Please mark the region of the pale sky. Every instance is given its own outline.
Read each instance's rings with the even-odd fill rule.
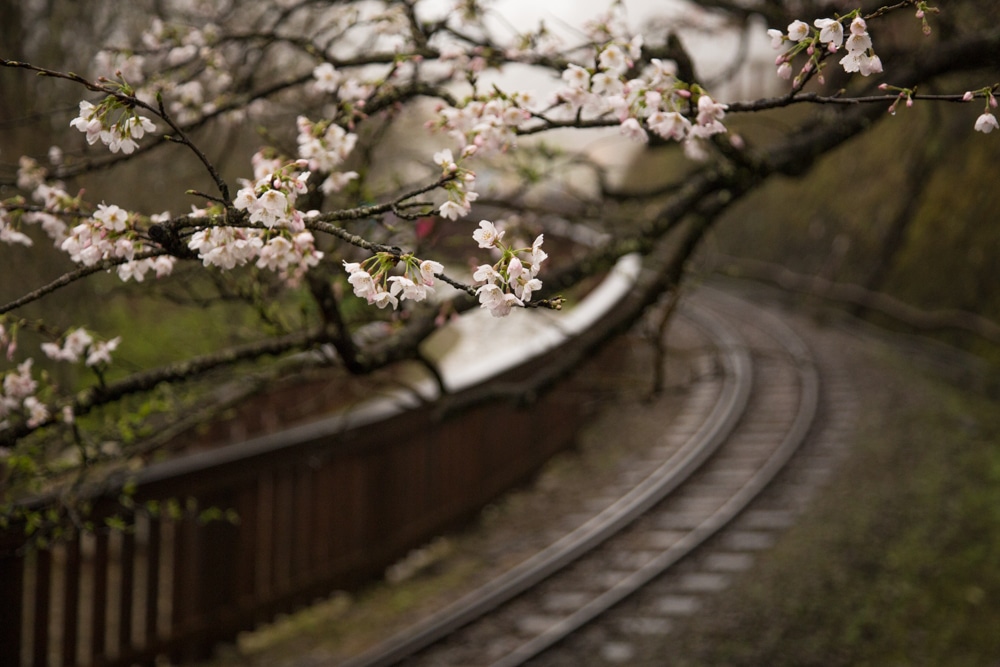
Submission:
[[[734,36],[711,36],[680,28],[685,22],[709,29],[712,25],[711,13],[697,11],[682,0],[625,0],[626,15],[632,31],[653,34],[651,20],[659,19],[661,26],[665,18],[670,17],[669,26],[678,32],[683,42],[692,54],[702,78],[708,79],[731,64],[738,54],[738,39]],[[574,29],[579,29],[585,21],[605,12],[611,4],[611,0],[494,0],[486,5],[521,30],[536,28],[540,20],[544,21],[547,28],[563,36],[568,44],[574,43]],[[773,58],[766,33],[766,26],[762,25],[752,31],[751,53],[754,59],[770,62]],[[498,35],[506,34],[507,30],[502,22],[494,20]],[[443,9],[451,5],[451,0],[437,0],[429,5],[439,5]]]
[[[637,33],[656,34],[652,26],[665,24],[663,19],[670,18],[669,27],[677,32],[692,56],[703,83],[709,83],[712,77],[730,66],[738,54],[738,37],[731,34],[710,36],[679,28],[684,22],[711,28],[710,15],[697,12],[682,0],[624,0],[630,29]],[[606,11],[610,5],[610,0],[495,0],[487,5],[520,30],[534,29],[543,20],[547,28],[563,37],[567,45],[582,42],[584,38],[574,39],[574,29],[578,29],[587,21]],[[569,134],[565,136],[561,133],[546,135],[546,140],[569,144],[578,149],[583,149],[608,166],[629,164],[632,154],[641,148],[612,129]],[[507,67],[503,72],[485,74],[481,81],[488,84],[493,78],[502,88],[527,90],[543,97],[563,84],[552,72],[540,73],[525,68]],[[774,57],[762,22],[759,28],[752,29],[751,60],[759,61],[752,80],[762,75],[777,83],[772,63]],[[710,88],[718,100],[731,101],[744,96],[742,88],[738,85],[736,89]],[[509,35],[509,25],[493,21],[497,36]],[[443,11],[452,5],[452,0],[435,0],[430,6],[439,5]],[[650,24],[652,18],[660,18],[659,24]],[[650,41],[657,42],[663,35],[656,35]]]

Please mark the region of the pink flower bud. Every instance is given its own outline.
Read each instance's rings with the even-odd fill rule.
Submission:
[[[998,105],[996,97],[992,94],[990,94],[989,97],[989,103],[991,107],[996,108],[997,108]]]
[[[883,91],[888,89],[888,84],[884,83],[880,84],[879,83],[878,89]]]
[[[969,91],[968,91],[962,96],[962,101],[967,102],[973,100],[974,96],[973,92]]]

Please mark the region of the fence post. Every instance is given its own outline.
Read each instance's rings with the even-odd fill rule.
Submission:
[[[22,625],[24,590],[24,558],[16,551],[21,545],[21,540],[15,540],[11,534],[16,530],[22,530],[21,526],[15,526],[9,533],[0,535],[0,667],[19,667],[22,649]]]

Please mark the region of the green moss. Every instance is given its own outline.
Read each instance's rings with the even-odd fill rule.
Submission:
[[[984,665],[996,660],[1000,647],[1000,571],[995,567],[1000,550],[1000,419],[995,402],[957,388],[926,380],[898,363],[895,378],[872,396],[859,431],[865,435],[832,489],[733,592],[717,602],[712,624],[688,627],[670,637],[680,637],[680,645],[669,647],[683,665],[852,665]]]

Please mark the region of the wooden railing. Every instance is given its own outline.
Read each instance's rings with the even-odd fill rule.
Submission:
[[[408,410],[388,418],[352,426],[334,419],[151,467],[140,475],[136,501],[180,499],[205,507],[235,510],[239,520],[200,522],[194,512],[175,520],[139,514],[132,531],[75,535],[49,550],[21,552],[17,526],[5,534],[0,566],[0,665],[113,665],[152,664],[159,655],[181,662],[207,657],[216,643],[233,639],[238,632],[309,603],[337,589],[353,588],[381,574],[388,565],[432,536],[465,521],[491,499],[531,473],[552,454],[570,443],[581,416],[577,401],[557,391],[524,410],[505,403],[474,407],[438,422],[430,410]],[[95,506],[96,517],[116,509],[109,499]]]
[[[586,410],[573,383],[564,383],[523,408],[508,401],[475,402],[443,418],[408,394],[239,443],[212,447],[146,468],[137,474],[136,505],[179,498],[183,505],[233,511],[238,520],[199,521],[198,512],[185,511],[174,517],[138,513],[130,530],[74,534],[47,550],[27,549],[23,525],[0,531],[0,667],[156,664],[165,658],[176,664],[206,658],[218,643],[233,640],[237,634],[342,589],[353,589],[381,575],[387,566],[427,540],[468,520],[492,499],[533,474],[553,454],[571,444]],[[502,372],[469,373],[468,362],[455,363],[452,400],[482,389],[484,383],[514,383],[539,370],[539,354],[554,359],[585,349],[595,321],[621,331],[614,317],[638,269],[624,260],[605,283],[549,332],[532,337],[541,347],[517,361],[504,360]],[[95,525],[121,509],[112,498],[95,497],[92,517]],[[268,410],[295,400],[294,392],[283,391]],[[225,429],[210,429],[201,437],[224,438]],[[302,386],[299,390],[314,395],[316,387]]]

